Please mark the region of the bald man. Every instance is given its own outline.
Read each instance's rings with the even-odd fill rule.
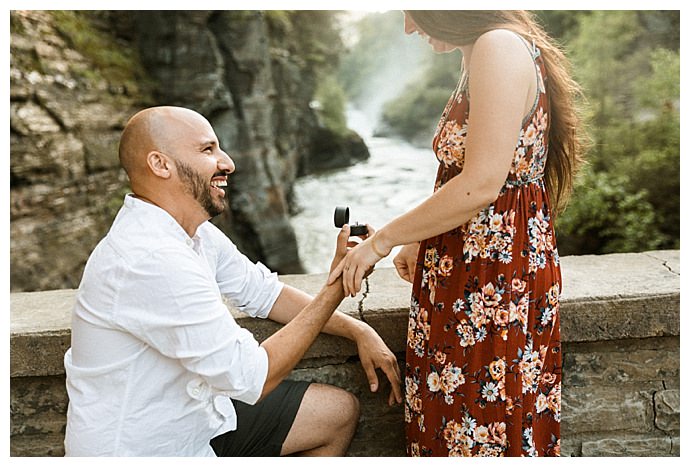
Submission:
[[[399,369],[394,355],[371,327],[335,310],[344,297],[341,282],[325,285],[314,298],[283,283],[261,263],[252,263],[208,220],[225,209],[225,187],[236,166],[222,149],[208,120],[192,110],[176,107],[156,107],[143,110],[130,119],[121,136],[119,156],[132,187],[109,232],[90,255],[78,292],[72,320],[72,343],[64,358],[69,399],[65,445],[67,456],[213,456],[344,455],[355,431],[359,413],[358,400],[348,392],[332,386],[285,380],[321,331],[353,339],[373,392],[378,389],[377,368],[381,369],[392,384],[389,404],[402,402]],[[286,325],[260,344],[228,314],[223,297],[251,316],[270,319]],[[339,233],[333,265],[337,264],[351,246],[347,226]]]

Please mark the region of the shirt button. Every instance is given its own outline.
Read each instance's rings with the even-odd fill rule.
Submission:
[[[192,246],[193,243],[191,239],[187,239],[186,242],[188,246]]]
[[[200,394],[200,390],[197,386],[196,388],[194,388],[192,392],[194,396],[198,396]]]

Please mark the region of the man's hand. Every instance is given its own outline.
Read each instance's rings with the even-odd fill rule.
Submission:
[[[346,256],[349,249],[357,245],[357,242],[349,240],[350,236],[350,225],[344,224],[337,237],[336,249],[334,255],[329,271],[332,273],[335,268],[342,260]],[[334,279],[339,278],[336,275]]]
[[[376,332],[368,325],[363,323],[360,333],[356,336],[355,341],[357,345],[360,360],[369,382],[371,391],[374,392],[378,391],[379,383],[376,369],[380,368],[384,373],[392,386],[388,401],[390,407],[396,403],[402,403],[403,399],[402,395],[400,371],[396,357]]]
[[[416,268],[417,257],[420,244],[418,241],[404,246],[396,256],[393,261],[393,263],[400,277],[405,280],[411,283],[413,282]]]

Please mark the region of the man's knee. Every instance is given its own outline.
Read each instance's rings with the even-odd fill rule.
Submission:
[[[298,452],[318,452],[322,455],[344,455],[356,430],[360,412],[359,401],[356,396],[345,390],[335,386],[317,383],[313,383],[306,392],[295,420],[283,446],[282,455],[286,455]]]
[[[316,411],[326,426],[332,427],[335,431],[354,426],[358,423],[360,412],[360,404],[358,398],[350,392],[337,386],[318,384],[313,386],[316,394],[320,394],[313,399],[320,402]]]
[[[359,420],[360,412],[360,404],[359,400],[355,395],[348,391],[341,389],[343,401],[342,405],[344,410],[347,415],[347,423],[348,425],[352,424],[356,425]]]

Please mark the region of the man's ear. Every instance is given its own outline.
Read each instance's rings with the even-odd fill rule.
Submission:
[[[157,176],[165,179],[169,179],[172,174],[172,169],[173,163],[171,159],[166,155],[160,152],[156,151],[152,151],[148,153],[146,158],[147,164],[152,173]]]

